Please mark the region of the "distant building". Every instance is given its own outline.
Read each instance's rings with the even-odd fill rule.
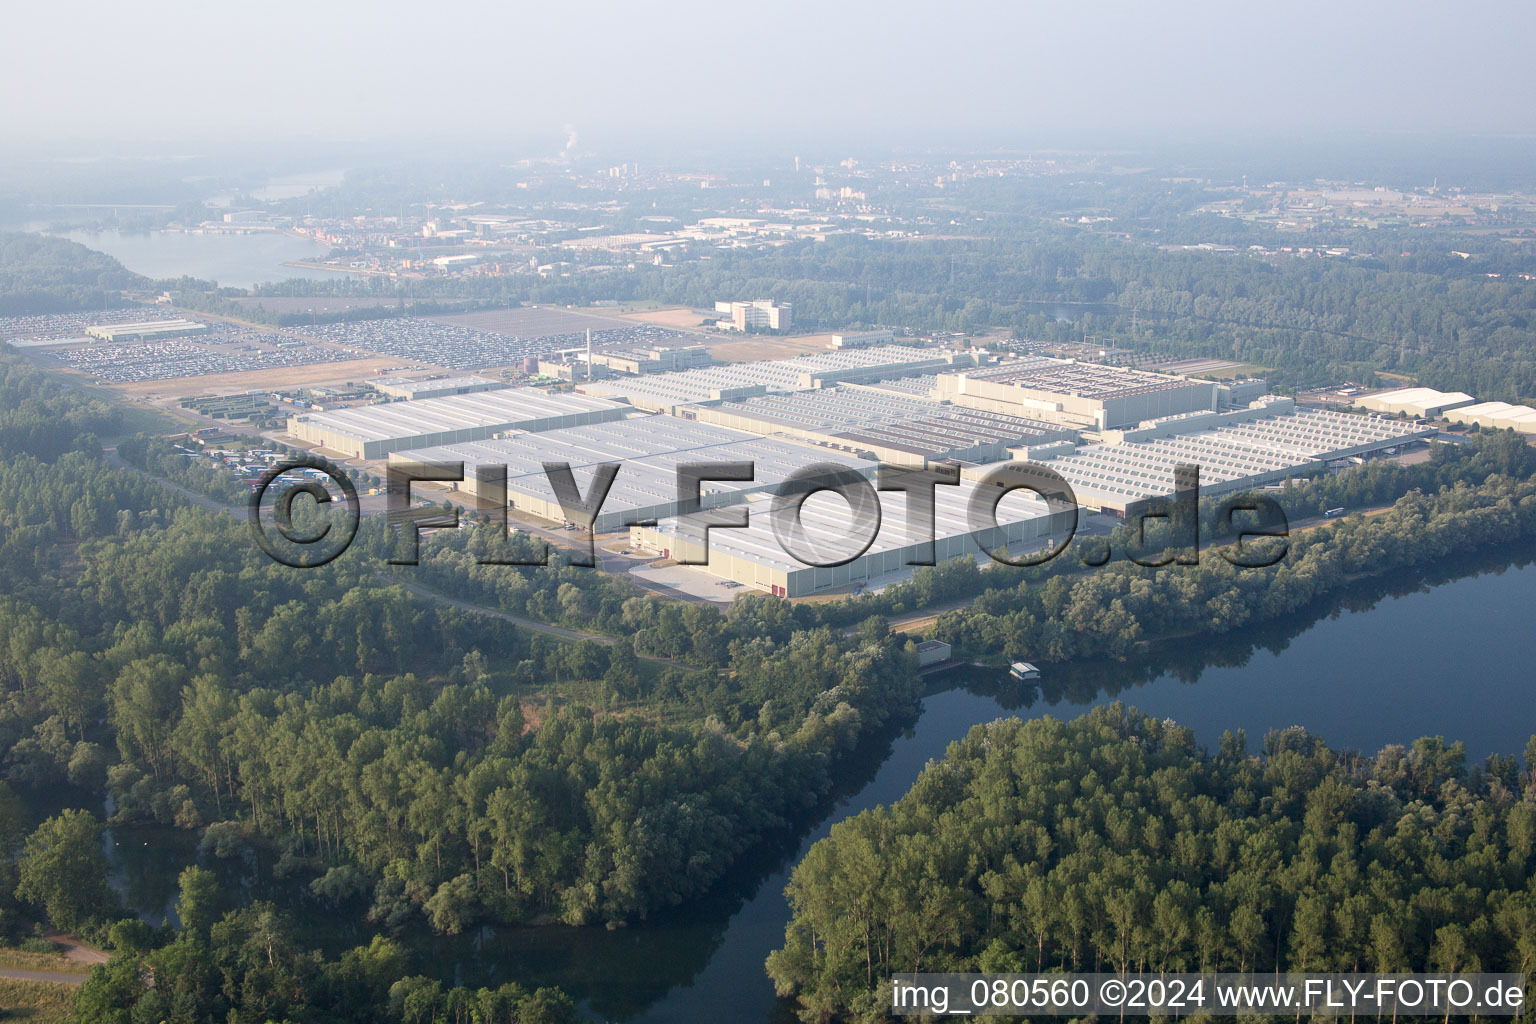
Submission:
[[[1491,429],[1511,429],[1528,434],[1536,434],[1536,409],[1502,402],[1489,402],[1460,407],[1447,413],[1447,418],[1453,422],[1468,425],[1476,425]]]
[[[411,380],[397,377],[381,378],[370,382],[378,391],[390,397],[413,400],[474,393],[505,388],[510,386],[505,382],[477,376],[467,375],[429,380]]]
[[[952,650],[951,645],[942,641],[934,640],[925,640],[916,645],[919,668],[924,668],[947,661],[951,656]]]
[[[1268,383],[1259,377],[1219,382],[1216,389],[1218,406],[1218,410],[1223,411],[1231,409],[1244,408],[1268,394]]]
[[[715,308],[717,313],[725,314],[730,318],[719,321],[717,327],[745,332],[760,330],[780,331],[789,329],[792,324],[792,307],[787,304],[780,304],[768,298],[748,301],[716,301]]]
[[[840,334],[834,334],[832,340],[832,348],[858,348],[894,343],[894,333],[889,330],[882,330]]]
[[[706,348],[699,346],[682,347],[657,347],[648,349],[594,354],[592,358],[594,365],[607,367],[620,373],[637,375],[642,374],[683,370],[712,365],[713,359]]]
[[[88,336],[110,342],[193,335],[205,333],[208,329],[206,325],[183,319],[172,319],[122,324],[89,326],[86,330]]]
[[[1098,430],[1130,426],[1144,420],[1217,409],[1216,383],[1113,366],[1040,357],[1030,357],[970,371],[938,374],[935,397],[959,405]]]
[[[570,394],[551,394],[535,388],[513,388],[289,416],[286,432],[301,441],[359,459],[380,459],[398,450],[485,440],[506,432],[538,432],[622,419],[634,410],[617,402]]]
[[[1391,414],[1402,414],[1422,418],[1439,418],[1447,411],[1475,404],[1476,398],[1461,392],[1446,393],[1430,388],[1414,387],[1381,392],[1358,399],[1355,405],[1366,410]]]

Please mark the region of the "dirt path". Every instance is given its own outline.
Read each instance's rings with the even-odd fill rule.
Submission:
[[[195,492],[128,463],[119,456],[115,447],[103,449],[103,456],[109,464],[144,476],[170,491],[203,508],[217,512],[226,512],[232,515],[241,515],[245,510],[226,505],[208,496]]]
[[[62,952],[66,959],[72,962],[88,965],[92,965],[109,962],[110,954],[98,948],[86,944],[74,937],[60,933],[50,933],[44,937],[62,947]]]
[[[582,632],[541,622],[468,601],[452,597],[424,585],[395,578],[380,576],[381,581],[393,585],[398,585],[417,597],[468,612],[500,619],[516,626],[571,641],[589,640],[605,646],[613,646],[618,639],[604,635]],[[679,663],[669,659],[644,655],[636,655],[642,660],[678,667]]]
[[[46,939],[60,947],[58,962],[48,958],[49,962],[36,968],[16,967],[0,967],[0,979],[61,984],[79,986],[89,977],[89,969],[96,964],[106,963],[110,958],[109,954],[100,949],[87,945],[75,937],[60,933],[54,932],[46,935]],[[78,968],[74,970],[53,970],[54,961],[62,967]]]

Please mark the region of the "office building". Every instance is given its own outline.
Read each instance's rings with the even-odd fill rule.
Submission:
[[[748,301],[716,301],[715,308],[717,313],[725,314],[726,318],[717,322],[717,327],[744,332],[765,330],[772,331],[788,330],[792,325],[792,306],[768,299],[760,299]]]

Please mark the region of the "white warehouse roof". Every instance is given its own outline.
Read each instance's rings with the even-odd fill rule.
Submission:
[[[396,461],[464,462],[466,479],[473,478],[477,465],[506,465],[507,488],[516,503],[519,493],[548,503],[557,501],[543,469],[544,462],[567,462],[580,492],[586,495],[598,463],[617,462],[621,467],[601,510],[598,532],[620,528],[624,512],[662,508],[663,515],[676,513],[678,466],[694,463],[752,462],[756,470],[753,481],[705,481],[700,493],[715,497],[714,504],[745,499],[750,494],[773,489],[793,472],[818,463],[833,463],[869,476],[877,470],[875,462],[713,425],[664,416],[639,417],[498,439],[397,452]]]
[[[477,427],[515,430],[517,424],[583,412],[623,411],[623,406],[610,400],[572,393],[550,393],[536,388],[512,388],[311,413],[295,417],[299,422],[365,441],[380,441]]]
[[[934,367],[945,363],[945,356],[939,351],[889,345],[866,348],[819,352],[784,360],[725,364],[680,371],[581,384],[582,393],[622,397],[654,408],[712,400],[715,392],[760,387],[768,391],[792,391],[805,389],[804,376],[837,381],[844,375],[879,376],[884,368],[889,370],[889,376],[901,376],[913,372],[906,367]]]
[[[744,506],[749,515],[747,528],[712,529],[708,537],[709,549],[788,573],[807,567],[786,551],[774,532],[771,513],[773,498],[761,497]],[[805,500],[800,514],[806,546],[822,561],[849,556],[856,547],[853,514],[847,502],[837,495],[824,491]],[[919,544],[930,539],[907,518],[907,497],[898,491],[877,492],[881,505],[881,523],[875,540],[864,553],[866,557]],[[936,542],[976,534],[969,516],[969,500],[979,484],[964,480],[957,486],[936,486],[932,539]],[[1049,510],[1045,502],[1030,492],[1015,489],[997,505],[996,520],[999,525],[1047,517]],[[656,531],[662,535],[676,535],[676,520],[661,522]],[[973,553],[982,558],[979,545]]]
[[[1122,504],[1174,492],[1174,467],[1179,463],[1199,466],[1202,492],[1217,493],[1246,486],[1316,464],[1434,434],[1434,429],[1377,417],[1326,411],[1298,411],[1286,414],[1228,423],[1208,429],[1151,440],[1085,446],[1044,463],[1062,475],[1092,505],[1096,499]]]
[[[1358,400],[1357,405],[1368,410],[1392,413],[1403,412],[1424,416],[1476,402],[1476,398],[1460,392],[1442,392],[1431,388],[1413,387],[1369,395]]]
[[[1525,433],[1536,433],[1536,409],[1502,402],[1487,402],[1461,407],[1448,413],[1447,417],[1454,422],[1465,424],[1477,424],[1485,427],[1500,428],[1513,428]]]

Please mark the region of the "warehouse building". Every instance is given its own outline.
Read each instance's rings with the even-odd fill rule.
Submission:
[[[1447,413],[1445,417],[1452,422],[1467,425],[1476,425],[1489,429],[1511,429],[1528,434],[1536,434],[1536,409],[1502,402],[1489,402],[1459,407]]]
[[[905,494],[894,491],[879,492],[881,519],[875,540],[863,554],[837,566],[809,565],[786,550],[773,529],[770,498],[765,496],[747,505],[748,527],[710,530],[706,548],[681,535],[675,520],[630,528],[630,546],[665,557],[701,561],[698,570],[779,596],[796,597],[845,587],[882,586],[907,578],[915,568],[907,563],[924,555],[926,541],[933,539],[933,559],[939,564],[968,555],[985,559],[981,542],[1003,546],[1016,555],[1052,547],[1068,530],[1070,513],[1051,514],[1044,501],[1025,491],[1014,491],[998,505],[996,528],[977,530],[969,515],[969,502],[977,484],[967,481],[958,486],[935,487],[934,529],[930,538],[908,521]],[[832,562],[853,554],[860,542],[852,510],[843,498],[826,491],[807,499],[801,511],[805,549],[815,562]]]
[[[847,382],[844,387],[934,402],[938,401],[935,393],[937,389],[937,375],[930,373],[864,382]]]
[[[1217,408],[1222,411],[1244,408],[1268,394],[1268,382],[1256,377],[1217,382]]]
[[[1053,469],[1071,485],[1081,506],[1125,516],[1143,511],[1150,499],[1169,496],[1175,490],[1174,471],[1178,464],[1199,466],[1202,495],[1217,495],[1261,488],[1297,475],[1326,468],[1328,464],[1380,452],[1438,434],[1434,427],[1330,411],[1297,410],[1291,398],[1271,398],[1249,409],[1223,413],[1194,414],[1148,423],[1136,429],[1106,433],[1104,443],[1077,447],[1064,442],[1018,450],[1015,457]],[[962,477],[975,480],[994,467],[982,466],[963,470]]]
[[[1010,447],[1078,437],[1076,432],[1057,424],[947,404],[924,401],[850,387],[833,387],[812,391],[767,395],[679,409],[680,416],[757,433],[795,436],[823,446],[863,453],[889,464],[919,466],[952,459],[989,462],[1007,458]]]
[[[592,364],[609,368],[616,372],[634,375],[679,371],[712,365],[713,359],[708,350],[701,346],[655,347],[645,349],[595,353],[591,357]]]
[[[1397,415],[1406,415],[1421,418],[1440,418],[1448,411],[1476,403],[1476,398],[1460,392],[1447,393],[1428,388],[1415,387],[1377,393],[1357,400],[1356,406],[1369,411]]]
[[[86,327],[86,334],[90,337],[109,342],[134,341],[143,341],[163,338],[196,335],[206,333],[208,329],[207,325],[185,319],[169,319],[165,320],[105,325],[95,325]]]
[[[894,333],[889,330],[879,330],[851,333],[841,333],[833,335],[831,345],[835,349],[868,347],[876,345],[894,344]]]
[[[959,373],[938,373],[936,396],[960,405],[1099,430],[1135,424],[1145,420],[1194,411],[1214,411],[1217,407],[1216,383],[1114,366],[1030,356],[1021,360]]]
[[[554,523],[563,523],[567,519],[543,469],[544,462],[566,462],[581,493],[586,495],[599,463],[620,463],[620,468],[593,528],[600,534],[625,529],[633,522],[657,520],[680,512],[677,478],[678,466],[704,463],[751,462],[755,470],[752,481],[706,481],[700,486],[702,508],[739,504],[772,489],[796,471],[826,462],[870,477],[878,465],[842,453],[822,451],[795,443],[670,417],[646,416],[568,429],[393,453],[391,462],[464,462],[466,479],[453,489],[484,502],[492,496],[476,469],[483,466],[506,466],[508,507]]]
[[[511,388],[290,416],[287,432],[299,440],[363,459],[382,459],[394,451],[486,439],[508,431],[536,432],[617,420],[633,413],[628,406],[604,399],[569,393],[551,393],[531,388]]]
[[[390,397],[407,400],[417,400],[503,389],[509,386],[506,382],[478,376],[464,375],[430,380],[413,380],[395,377],[379,378],[370,382],[375,389]]]
[[[941,367],[953,368],[955,357],[941,352],[902,346],[880,346],[868,348],[813,353],[785,360],[725,364],[676,372],[595,382],[577,387],[582,393],[621,399],[644,411],[674,413],[681,406],[720,401],[768,393],[808,390],[851,381],[867,381],[908,375]]]

